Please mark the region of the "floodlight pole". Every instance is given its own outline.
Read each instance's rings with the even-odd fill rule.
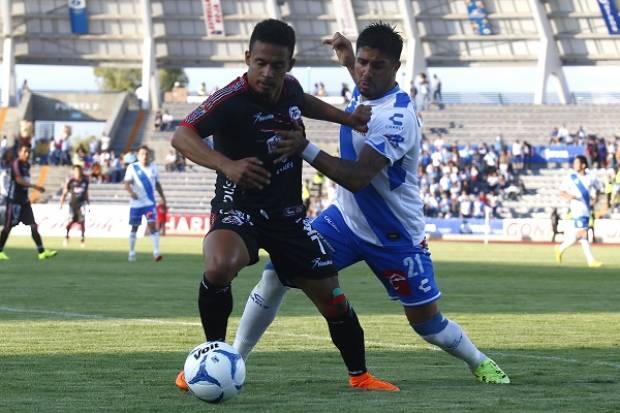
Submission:
[[[142,101],[142,109],[151,109],[156,110],[160,108],[160,87],[157,72],[157,66],[155,56],[155,52],[151,14],[151,4],[150,0],[141,0],[143,19],[143,30],[144,38],[143,42],[142,81],[142,87],[144,91],[141,97]]]
[[[411,0],[399,0],[399,9],[401,10],[403,23],[407,45],[404,81],[406,84],[399,86],[407,91],[410,85],[414,80],[417,73],[427,72],[427,66],[420,38],[417,30],[415,18]]]
[[[10,0],[1,0],[0,4],[2,16],[2,33],[4,38],[3,45],[3,56],[2,63],[3,67],[1,85],[1,102],[2,106],[15,106],[16,85],[14,47],[14,41],[12,35],[12,27],[11,4]]]
[[[567,81],[564,74],[562,63],[560,59],[558,50],[544,6],[540,0],[530,0],[530,4],[540,38],[536,87],[534,101],[535,104],[542,104],[546,103],[546,99],[545,94],[549,77],[554,76],[557,81],[560,101],[563,105],[570,103],[570,93]]]

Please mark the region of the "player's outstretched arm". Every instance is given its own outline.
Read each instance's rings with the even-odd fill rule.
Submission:
[[[367,125],[371,118],[372,110],[370,106],[364,105],[358,105],[354,112],[348,113],[341,110],[309,94],[304,94],[304,108],[303,115],[310,118],[336,123],[350,127],[360,132],[364,133],[368,131]]]
[[[63,186],[63,191],[60,200],[60,208],[61,210],[63,206],[66,199],[66,197],[68,194],[68,186],[66,183],[64,187]]]
[[[243,187],[248,188],[262,189],[264,186],[269,184],[270,173],[262,167],[262,163],[258,158],[252,157],[239,160],[232,160],[215,150],[210,148],[194,130],[188,127],[182,125],[176,129],[171,142],[173,147],[180,152],[187,158],[202,166],[219,171],[225,175],[233,182]]]

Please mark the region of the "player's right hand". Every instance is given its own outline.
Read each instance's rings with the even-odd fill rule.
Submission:
[[[336,32],[331,39],[327,39],[323,41],[324,44],[329,45],[333,48],[341,65],[346,67],[350,70],[352,70],[355,62],[355,57],[352,45],[350,41],[343,35],[339,32]]]
[[[233,182],[243,188],[252,189],[257,189],[261,190],[270,183],[270,177],[271,175],[268,170],[262,167],[262,161],[255,157],[251,157],[233,161],[231,161],[222,168],[222,172]]]
[[[35,184],[34,189],[42,193],[45,192],[45,188],[37,185],[36,186]]]

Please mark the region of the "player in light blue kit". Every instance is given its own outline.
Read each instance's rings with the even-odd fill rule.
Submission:
[[[478,380],[487,383],[510,383],[509,378],[491,359],[477,349],[459,325],[441,314],[436,303],[441,294],[435,283],[433,265],[425,240],[423,206],[416,174],[421,140],[421,126],[409,96],[395,81],[402,49],[402,38],[388,25],[376,23],[366,28],[358,37],[356,57],[349,41],[337,32],[329,43],[335,50],[342,65],[348,68],[357,86],[352,99],[346,110],[350,112],[362,104],[372,107],[372,116],[365,135],[346,127],[340,128],[340,150],[342,158],[332,157],[307,141],[302,133],[282,133],[283,139],[280,148],[283,154],[301,153],[305,160],[339,184],[336,201],[311,223],[313,229],[320,233],[323,246],[330,251],[338,270],[364,260],[384,286],[390,298],[402,302],[410,326],[426,341],[465,361]],[[240,322],[234,345],[245,359],[274,318],[287,289],[279,280],[272,266],[267,264],[261,280],[251,293]]]
[[[561,197],[569,201],[571,214],[574,222],[574,228],[564,230],[565,238],[562,244],[555,246],[555,255],[557,263],[561,263],[563,253],[578,240],[581,245],[589,267],[596,268],[603,266],[602,262],[595,259],[591,251],[587,233],[593,204],[596,200],[596,196],[592,198],[592,193],[601,189],[600,182],[593,176],[587,172],[587,157],[580,155],[574,159],[573,165],[573,169],[564,179],[560,187],[560,193]]]
[[[129,250],[128,261],[136,261],[135,247],[137,236],[137,231],[142,221],[142,217],[145,215],[153,245],[153,256],[155,261],[160,261],[162,257],[159,252],[159,233],[156,227],[156,209],[155,190],[158,192],[165,207],[166,202],[163,190],[159,182],[156,165],[150,163],[150,149],[146,146],[141,146],[138,150],[137,156],[138,161],[130,164],[127,168],[124,180],[125,189],[128,191],[131,197],[129,223],[131,226],[131,231],[129,237]]]

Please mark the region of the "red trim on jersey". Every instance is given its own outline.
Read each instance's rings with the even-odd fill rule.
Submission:
[[[191,114],[179,124],[181,126],[185,126],[190,128],[196,132],[198,132],[197,124],[217,107],[233,97],[248,90],[248,84],[246,74],[236,79],[223,88],[210,95],[201,105],[203,112],[201,115],[188,122],[187,119]]]

